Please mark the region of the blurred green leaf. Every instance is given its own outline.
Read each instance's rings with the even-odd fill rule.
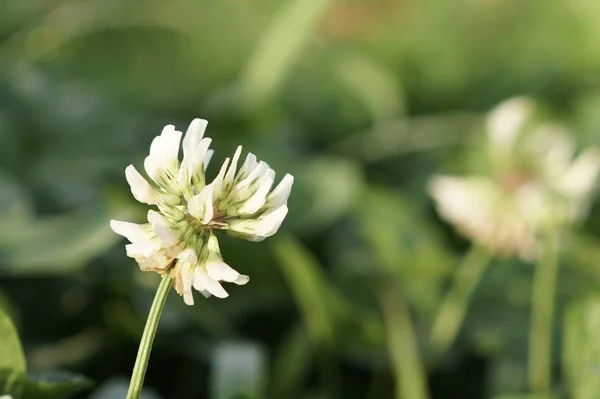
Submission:
[[[88,378],[74,374],[65,372],[48,372],[42,373],[30,374],[24,388],[23,399],[67,399],[92,387],[93,383]]]
[[[213,370],[211,374],[211,398],[218,399],[253,398],[263,398],[266,373],[266,354],[263,348],[256,344],[250,343],[222,343],[215,348],[212,357]]]
[[[264,32],[254,53],[250,58],[247,65],[242,71],[239,84],[241,96],[246,105],[254,107],[264,103],[275,96],[282,82],[288,75],[292,66],[299,58],[306,45],[312,37],[320,21],[333,3],[333,0],[288,0]]]
[[[402,295],[397,290],[394,283],[385,283],[376,288],[378,294],[387,332],[389,356],[394,373],[396,388],[396,399],[410,398],[419,399],[426,399],[430,397],[428,390],[426,372],[420,353],[419,345],[415,335],[414,328],[409,309]]]
[[[26,369],[26,361],[18,334],[10,318],[0,309],[0,392],[5,393],[12,394],[19,398],[25,377]]]
[[[371,162],[375,162],[392,157],[405,155],[409,153],[418,153],[422,151],[446,148],[450,150],[465,144],[465,141],[480,123],[480,119],[476,114],[466,113],[449,113],[387,120],[361,131],[348,135],[334,146],[344,153]]]
[[[421,212],[421,206],[409,200],[397,192],[382,188],[372,187],[364,192],[353,215],[357,223],[357,235],[365,242],[372,253],[374,264],[363,266],[371,268],[371,272],[379,274],[383,271],[396,278],[409,300],[425,315],[432,314],[440,298],[442,285],[454,262],[453,258],[444,246],[437,232],[428,223]]]
[[[75,213],[70,214],[29,221],[25,230],[9,234],[7,229],[0,236],[0,249],[4,249],[6,263],[0,270],[6,273],[20,275],[35,273],[47,274],[62,273],[81,267],[90,259],[112,247],[120,238],[112,232],[108,224],[109,216],[104,213]]]
[[[331,345],[334,341],[334,324],[336,318],[332,308],[333,293],[318,262],[302,244],[291,236],[284,236],[277,239],[273,244],[273,249],[279,265],[296,300],[305,322],[309,334],[312,339],[322,344]]]
[[[335,73],[347,88],[349,92],[361,101],[361,102],[369,112],[375,123],[381,122],[403,114],[404,110],[403,100],[401,97],[400,85],[396,78],[387,70],[383,66],[378,64],[372,59],[363,54],[357,53],[344,56],[337,60],[334,66]]]
[[[278,348],[271,372],[271,383],[272,397],[290,397],[292,393],[296,393],[300,391],[301,385],[309,370],[309,364],[313,357],[313,350],[306,332],[302,327],[295,327],[285,338],[283,342]]]
[[[600,397],[600,297],[595,296],[583,301],[571,304],[567,309],[564,319],[563,330],[564,334],[563,355],[563,365],[573,399],[591,399]]]
[[[304,167],[296,177],[296,181],[298,193],[296,202],[295,221],[301,230],[309,234],[313,234],[327,227],[348,212],[355,203],[359,196],[363,185],[363,175],[358,165],[348,160],[333,157],[319,158],[315,157]]]
[[[4,312],[0,309],[0,337],[2,344],[0,347],[0,369],[9,369],[21,373],[26,371],[26,363],[21,344],[16,330],[12,322]]]
[[[508,392],[518,392],[524,389],[527,385],[527,365],[524,359],[506,356],[504,357],[494,357],[490,369],[489,390],[493,397],[496,397],[495,394],[499,395]]]

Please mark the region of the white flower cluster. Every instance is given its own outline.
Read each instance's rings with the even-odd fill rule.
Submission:
[[[175,288],[189,306],[193,303],[192,287],[206,296],[211,294],[221,299],[229,296],[220,283],[222,281],[243,285],[249,281],[248,276],[240,274],[223,261],[214,230],[224,230],[230,234],[254,241],[260,241],[276,233],[288,212],[287,203],[294,179],[288,173],[272,191],[276,173],[264,161],[258,161],[253,153],[249,153],[239,170],[238,165],[242,148],[238,147],[232,159],[226,159],[217,176],[209,185],[206,181],[205,169],[213,153],[209,148],[212,139],[203,137],[208,121],[196,118],[190,125],[181,144],[183,134],[170,125],[166,126],[160,135],[152,141],[149,156],[145,159],[144,168],[152,182],[147,180],[131,165],[126,168],[126,177],[134,197],[140,202],[158,207],[158,211],[149,210],[147,224],[139,224],[111,220],[111,227],[117,233],[127,238],[132,243],[126,246],[127,255],[135,259],[143,271],[154,271],[160,274],[173,273]],[[183,149],[183,160],[179,161],[180,142]]]
[[[487,152],[492,168],[491,175],[470,177],[436,176],[430,181],[429,190],[437,204],[439,213],[469,239],[499,255],[518,256],[524,259],[531,259],[537,256],[540,236],[543,232],[573,223],[585,215],[595,186],[600,168],[600,151],[596,148],[588,148],[575,158],[574,144],[568,133],[558,126],[537,125],[531,121],[535,104],[529,99],[520,97],[508,100],[491,111],[486,120]]]

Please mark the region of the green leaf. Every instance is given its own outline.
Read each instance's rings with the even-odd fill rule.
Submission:
[[[249,398],[258,398],[263,396],[266,372],[266,354],[263,348],[255,344],[246,342],[247,343],[226,343],[218,345],[213,354],[211,381],[211,398],[218,399]]]
[[[8,369],[0,369],[0,393],[4,394],[11,395],[13,399],[22,399],[22,394],[23,388],[26,381],[26,373]]]
[[[3,345],[0,345],[0,369],[3,370],[9,369],[19,372],[26,372],[26,363],[21,344],[16,330],[12,322],[2,310],[0,310],[0,341]]]
[[[46,372],[48,373],[30,374],[24,388],[23,399],[67,399],[90,388],[94,385],[91,380],[82,376],[65,372]]]
[[[242,73],[240,84],[240,93],[246,104],[254,106],[261,104],[273,98],[292,67],[302,53],[306,45],[312,38],[322,18],[334,2],[330,0],[291,0],[283,7],[263,34],[262,38]]]
[[[317,231],[325,228],[347,213],[358,199],[363,186],[363,175],[357,163],[340,158],[328,157],[326,158],[315,158],[300,171],[297,176],[298,194],[294,197],[295,211],[290,216],[294,217],[293,224],[299,226],[302,231],[313,234]]]
[[[285,236],[275,241],[274,246],[275,255],[283,273],[293,293],[302,314],[310,336],[314,340],[321,343],[330,344],[334,342],[334,318],[331,311],[331,301],[334,297],[318,262],[301,243],[290,236]]]
[[[397,279],[399,284],[410,303],[420,311],[432,314],[437,307],[445,277],[449,274],[454,263],[454,259],[444,246],[440,237],[428,222],[420,205],[389,189],[372,187],[364,192],[353,214],[357,227],[357,234],[365,244],[372,260],[363,267],[368,267],[367,272],[378,274],[385,273]],[[345,259],[347,265],[356,262],[351,259]],[[349,253],[343,256],[348,258],[353,255]]]
[[[4,266],[7,272],[13,274],[48,273],[64,273],[82,266],[93,257],[105,251],[117,242],[120,238],[111,231],[108,221],[108,216],[102,212],[93,214],[77,212],[72,214],[56,216],[41,220],[30,222],[29,228],[9,237],[0,238],[0,244],[5,248],[6,256]],[[35,250],[32,251],[32,243],[35,243]]]
[[[600,330],[600,297],[592,297],[586,300],[571,304],[566,311],[563,328],[564,336],[563,343],[563,365],[573,399],[592,399],[600,397],[600,338],[597,334]]]
[[[0,309],[0,392],[14,395],[15,397],[19,397],[20,392],[26,371],[26,362],[17,332],[10,318]]]
[[[377,122],[395,117],[403,112],[404,106],[398,92],[399,83],[394,75],[387,69],[370,58],[363,54],[357,52],[345,55],[336,60],[334,67],[337,76],[339,76],[342,82],[350,93],[354,95],[365,107],[369,112],[372,118]]]
[[[299,327],[295,327],[285,339],[277,352],[272,370],[272,379],[271,383],[272,391],[272,397],[290,397],[292,393],[298,392],[303,380],[306,376],[309,370],[310,363],[314,357],[310,341],[304,328]]]

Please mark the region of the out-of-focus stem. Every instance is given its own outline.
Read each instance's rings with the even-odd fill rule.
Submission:
[[[529,340],[529,385],[531,393],[546,395],[550,394],[552,349],[551,342],[555,295],[559,253],[559,232],[549,234],[545,243],[542,256],[536,267],[532,289]]]
[[[439,356],[444,354],[454,342],[464,321],[473,293],[481,280],[491,259],[490,252],[479,246],[473,246],[455,272],[451,288],[444,299],[438,311],[434,321],[431,333],[430,340],[435,354]]]
[[[396,290],[394,285],[383,285],[379,290],[379,300],[383,315],[387,332],[387,338],[394,374],[396,386],[395,390],[397,399],[429,399],[427,386],[426,373],[420,356],[418,343],[414,332],[409,310],[405,300],[401,293]]]

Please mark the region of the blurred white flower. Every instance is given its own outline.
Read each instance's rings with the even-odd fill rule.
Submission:
[[[227,158],[213,182],[206,184],[205,169],[212,155],[210,148],[211,139],[202,137],[208,121],[195,119],[190,125],[183,139],[183,159],[180,164],[178,155],[182,134],[171,125],[165,127],[160,135],[154,139],[144,165],[151,182],[147,180],[131,165],[126,168],[126,177],[134,197],[140,202],[158,207],[158,211],[148,210],[148,223],[138,224],[113,220],[110,225],[115,232],[127,238],[131,242],[126,247],[127,255],[135,259],[143,271],[154,271],[160,274],[172,271],[176,290],[188,305],[193,304],[192,287],[206,296],[211,294],[221,298],[229,296],[219,282],[223,281],[243,285],[249,281],[248,276],[241,275],[222,260],[218,242],[213,230],[224,230],[229,234],[255,241],[260,241],[276,233],[288,211],[287,202],[294,179],[288,173],[272,191],[275,173],[265,162],[259,162],[251,152],[238,172],[237,167],[242,148],[238,147],[232,159]]]
[[[0,395],[0,399],[13,399],[11,395],[2,395],[1,397]]]
[[[575,157],[574,144],[568,133],[558,126],[535,125],[530,123],[534,108],[533,101],[522,97],[508,100],[491,111],[486,120],[487,145],[486,149],[492,168],[488,175],[467,177],[445,176],[434,176],[430,181],[429,190],[436,202],[439,214],[455,226],[460,232],[472,241],[487,248],[496,254],[531,259],[536,256],[540,236],[544,231],[573,223],[585,216],[597,179],[600,168],[600,151],[596,148],[588,148]]]

